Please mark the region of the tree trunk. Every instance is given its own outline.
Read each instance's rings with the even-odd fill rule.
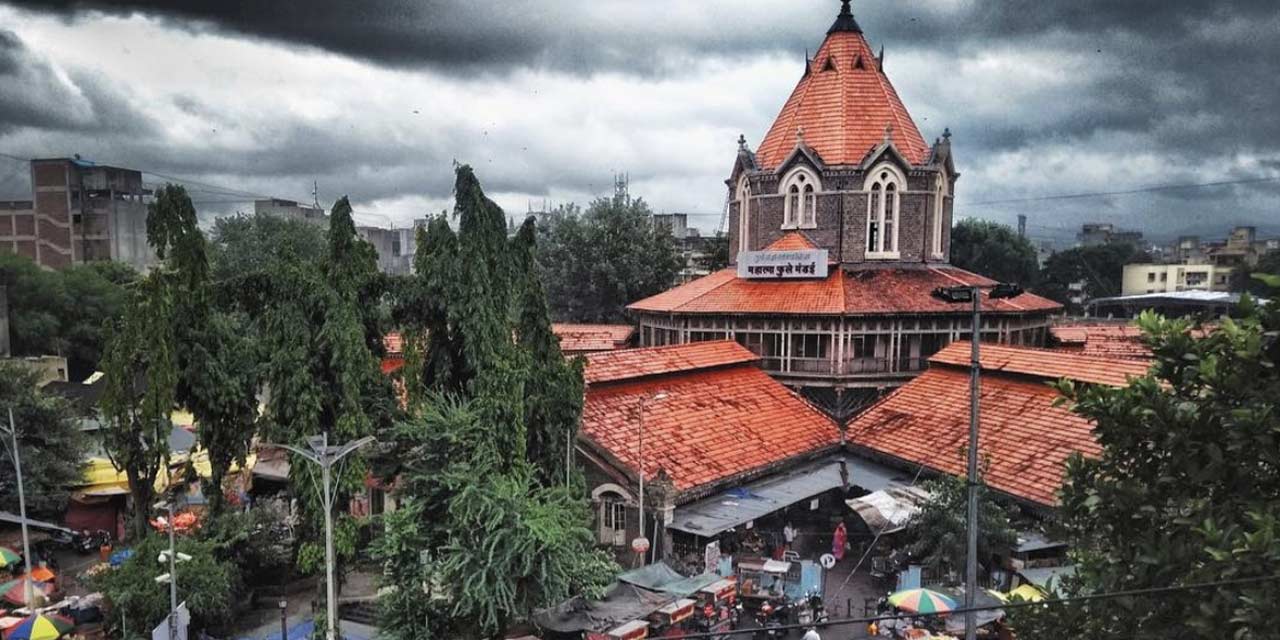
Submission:
[[[225,507],[225,498],[222,486],[227,471],[219,465],[215,464],[211,468],[210,486],[206,493],[205,497],[209,506],[209,512],[211,517],[216,517],[223,514]]]
[[[149,512],[154,495],[154,478],[142,478],[136,469],[126,468],[126,474],[129,482],[130,494],[134,504],[133,513],[133,521],[130,526],[131,533],[134,538],[134,542],[139,542],[147,535],[149,526]]]

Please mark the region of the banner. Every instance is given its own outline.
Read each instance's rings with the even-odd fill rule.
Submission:
[[[739,252],[737,256],[737,277],[748,279],[774,279],[825,278],[828,274],[828,252],[825,248],[788,251],[757,251]]]

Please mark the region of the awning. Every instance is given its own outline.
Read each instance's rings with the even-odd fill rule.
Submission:
[[[1018,532],[1017,546],[1013,550],[1018,553],[1027,553],[1052,549],[1063,548],[1069,546],[1066,542],[1062,542],[1049,539],[1041,533],[1037,532]]]
[[[687,596],[696,592],[706,586],[724,579],[715,573],[705,573],[689,577],[685,577],[663,562],[659,562],[619,574],[617,578],[619,582],[644,588],[649,590],[662,592],[680,596]]]
[[[910,519],[919,509],[919,505],[928,499],[929,495],[927,491],[917,486],[898,486],[876,491],[863,497],[847,500],[846,504],[862,518],[870,531],[882,533],[892,533],[902,530]]]
[[[750,483],[718,495],[676,508],[668,528],[705,537],[709,537],[844,485],[841,469],[843,459],[849,485],[873,491],[901,482],[905,484],[908,480],[900,477],[898,471],[863,459],[836,454]]]
[[[677,599],[672,595],[654,592],[628,584],[614,583],[608,590],[604,598],[596,601],[589,601],[579,595],[557,606],[538,612],[534,617],[534,622],[539,628],[562,633],[573,633],[585,631],[604,631],[633,620],[641,619]]]
[[[1026,568],[1017,571],[1023,578],[1048,593],[1054,593],[1060,586],[1061,579],[1075,574],[1075,567],[1070,565],[1056,567]]]

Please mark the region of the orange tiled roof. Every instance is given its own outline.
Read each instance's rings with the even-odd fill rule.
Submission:
[[[760,144],[756,154],[757,165],[765,169],[775,169],[790,156],[797,143],[797,131],[803,129],[803,142],[818,154],[826,165],[859,165],[870,150],[885,140],[886,126],[892,126],[892,141],[904,158],[914,165],[925,165],[929,156],[929,148],[886,75],[863,34],[856,31],[837,31],[829,34],[810,62],[808,71],[799,82]]]
[[[1090,356],[1063,350],[1041,349],[1003,345],[982,344],[980,348],[980,358],[983,371],[1004,372],[1053,380],[1066,378],[1083,382],[1116,386],[1126,386],[1129,378],[1145,376],[1149,366],[1147,362]],[[966,367],[970,365],[970,342],[958,341],[950,344],[930,358],[930,363]]]
[[[638,311],[721,314],[875,315],[968,313],[967,305],[944,302],[933,297],[931,292],[938,287],[972,284],[989,285],[995,281],[948,265],[909,268],[870,268],[854,270],[833,269],[826,279],[798,280],[740,279],[732,268],[722,270],[629,305],[628,309]],[[1062,308],[1058,303],[1030,293],[1025,293],[1015,298],[994,300],[983,298],[983,312],[990,313],[1054,312]]]
[[[982,344],[982,363],[979,450],[987,469],[985,481],[998,490],[1043,505],[1055,506],[1067,458],[1074,452],[1095,458],[1101,451],[1090,422],[1063,406],[1053,406],[1059,394],[1044,381],[1061,377],[1116,386],[1128,384],[1125,376],[1143,375],[1146,364],[1132,361],[1109,361],[1068,352]],[[963,475],[967,470],[964,450],[968,443],[969,381],[969,342],[954,342],[932,358],[929,370],[878,402],[849,424],[848,439],[856,446],[953,475]]]
[[[801,232],[792,231],[785,234],[765,248],[766,251],[792,251],[816,249],[818,248],[810,239]]]
[[[760,357],[733,341],[710,341],[668,346],[630,349],[587,354],[584,378],[586,383],[593,384],[629,379],[755,362]]]
[[[739,364],[715,369],[683,370],[666,375],[587,386],[581,434],[634,473],[640,461],[638,410],[640,400],[662,390],[668,397],[645,404],[643,473],[650,480],[663,468],[681,492],[769,467],[774,463],[839,444],[839,431],[831,421],[790,390],[750,364]]]
[[[1078,351],[1084,354],[1112,358],[1136,360],[1147,360],[1152,358],[1152,352],[1142,341],[1142,332],[1137,326],[1099,323],[1083,323],[1068,325],[1055,325],[1050,328],[1051,334],[1063,348]]]
[[[559,337],[562,353],[573,354],[612,350],[624,348],[635,333],[635,328],[630,325],[596,324],[553,323],[552,330]]]

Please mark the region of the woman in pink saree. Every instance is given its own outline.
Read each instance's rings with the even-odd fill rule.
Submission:
[[[847,530],[842,520],[837,526],[833,535],[832,554],[838,561],[842,560],[845,553],[845,549],[847,540]]]

